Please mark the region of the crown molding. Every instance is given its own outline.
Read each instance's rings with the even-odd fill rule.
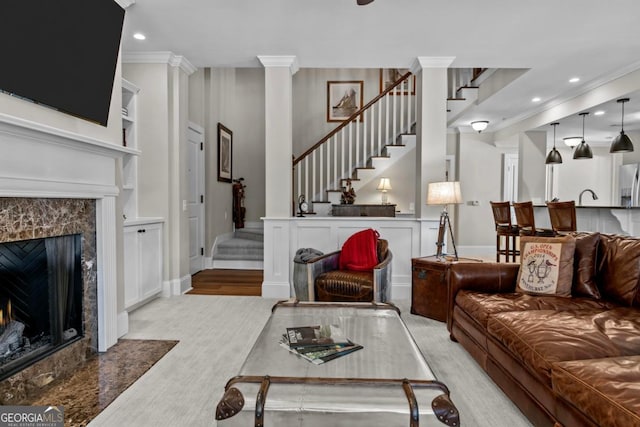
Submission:
[[[116,3],[126,10],[129,7],[136,3],[136,0],[115,0]]]
[[[156,63],[167,64],[174,67],[178,67],[184,71],[188,75],[192,74],[198,69],[183,56],[175,54],[169,51],[158,51],[156,52],[123,52],[122,57],[122,63],[142,63],[151,64]]]
[[[281,55],[277,56],[263,55],[256,56],[265,68],[270,67],[289,67],[292,75],[293,75],[299,70],[299,66],[297,58],[295,55]]]
[[[194,65],[189,62],[184,56],[178,55],[173,55],[169,61],[169,65],[176,67],[178,67],[185,72],[188,76],[194,73],[198,69]]]
[[[410,70],[414,75],[421,71],[425,68],[448,68],[456,58],[452,56],[450,57],[416,57],[410,69]]]

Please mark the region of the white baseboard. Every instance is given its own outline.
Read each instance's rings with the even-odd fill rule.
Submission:
[[[403,300],[410,300],[412,293],[412,288],[411,283],[396,283],[394,282],[392,286],[392,301]]]
[[[192,289],[191,275],[186,275],[179,279],[175,279],[163,282],[162,296],[165,297],[178,296],[183,294],[187,292]]]
[[[127,310],[117,314],[117,337],[119,338],[127,334],[129,325],[128,324],[128,314]]]
[[[187,292],[192,288],[191,275],[184,275],[180,281],[179,286],[180,287],[176,290],[177,292],[173,294],[175,295],[181,295]]]
[[[271,283],[263,282],[262,287],[262,298],[281,298],[288,299],[291,295],[291,287],[288,282],[284,283],[280,283],[272,282]]]
[[[264,263],[263,261],[241,260],[213,260],[210,268],[217,269],[229,269],[252,270],[263,270]]]
[[[210,269],[214,268],[213,265],[213,259],[210,257],[206,257],[204,258],[203,267],[205,269]]]

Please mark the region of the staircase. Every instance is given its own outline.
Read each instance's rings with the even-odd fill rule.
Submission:
[[[408,72],[301,155],[293,160],[293,201],[303,195],[310,204],[311,213],[322,216],[331,216],[331,204],[338,204],[348,179],[356,192],[375,179],[383,176],[385,170],[401,157],[415,149],[415,132],[417,104],[415,93],[415,78]],[[480,68],[459,69],[451,67],[448,71],[449,92],[447,101],[448,123],[452,122],[470,107],[479,102],[479,86],[483,81],[492,77],[496,70]],[[504,86],[511,81],[502,78]],[[499,91],[501,84],[494,84]],[[293,216],[297,214],[294,208]]]
[[[263,270],[264,234],[262,228],[243,228],[217,237],[214,243],[212,251],[212,268],[217,269],[234,269]]]
[[[293,188],[295,200],[304,195],[313,213],[324,216],[330,215],[331,204],[337,204],[348,179],[355,188],[360,188],[378,176],[380,172],[378,164],[391,157],[392,152],[397,148],[406,148],[401,136],[415,133],[414,128],[416,112],[415,79],[411,78],[412,74],[408,72],[359,110],[353,114],[299,157],[293,160],[294,178]]]

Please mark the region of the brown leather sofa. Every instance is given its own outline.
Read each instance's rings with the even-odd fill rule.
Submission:
[[[519,264],[476,263],[456,264],[450,268],[450,296],[447,325],[452,339],[459,342],[536,426],[640,426],[640,238],[591,233],[576,233],[572,297],[529,295],[515,292]]]

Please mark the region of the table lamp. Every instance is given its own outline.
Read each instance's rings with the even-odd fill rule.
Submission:
[[[388,190],[392,190],[392,189],[389,178],[381,178],[377,188],[377,190],[381,191],[381,201],[383,205],[384,205],[388,204],[387,193]]]
[[[458,204],[462,203],[460,184],[458,181],[447,181],[443,182],[436,182],[428,184],[427,198],[426,205],[443,205],[443,210],[441,213],[439,227],[437,246],[437,252],[436,257],[440,259],[443,255],[443,251],[445,231],[445,226],[448,225],[455,257],[455,260],[458,260],[458,256],[447,208],[448,204]]]

